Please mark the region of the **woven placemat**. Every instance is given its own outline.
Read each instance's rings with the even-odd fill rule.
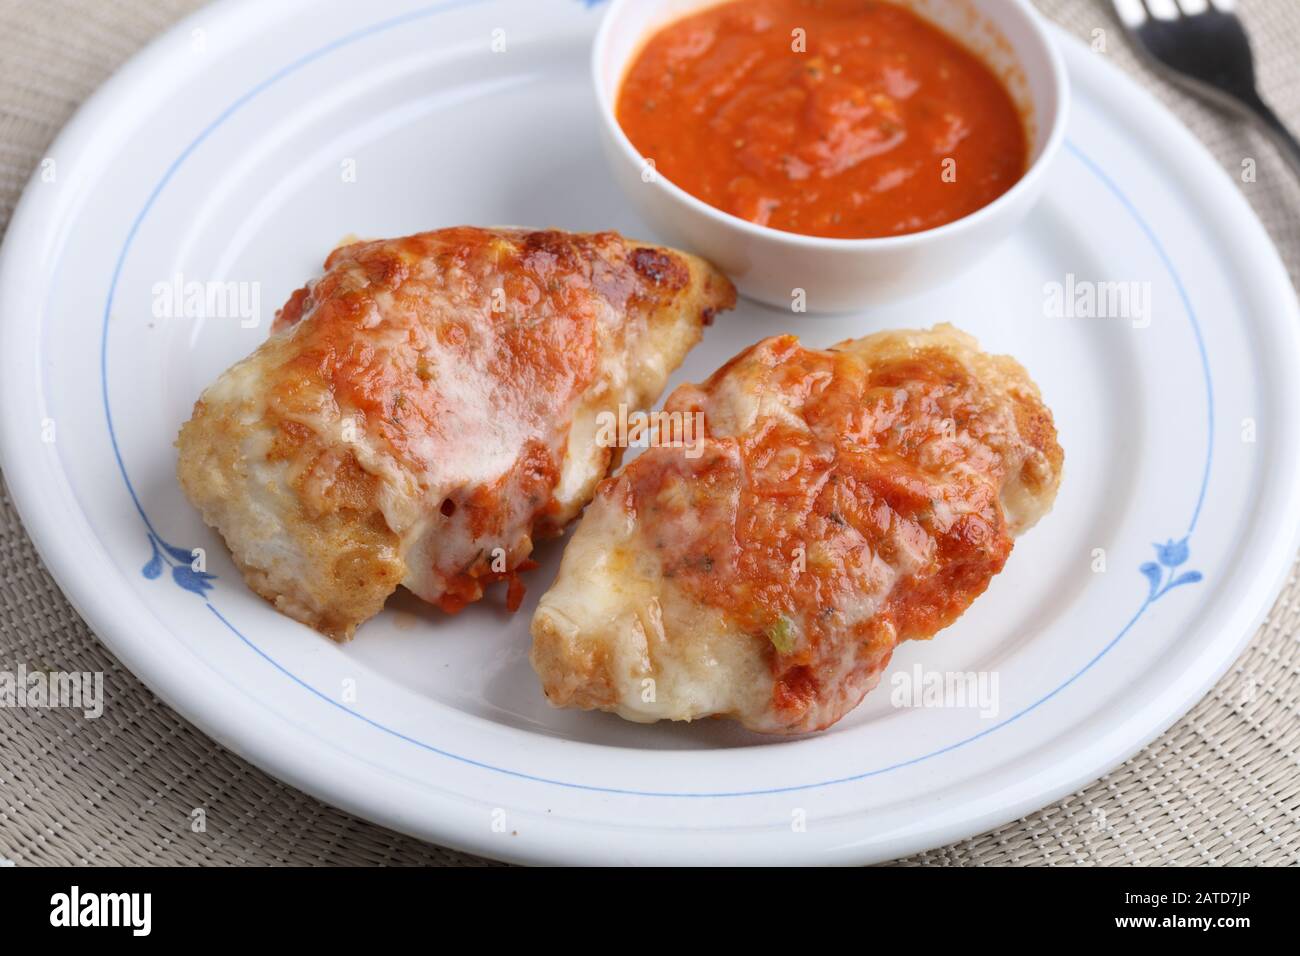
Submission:
[[[0,670],[31,668],[104,672],[109,705],[98,720],[84,720],[75,711],[0,709],[0,860],[23,864],[379,864],[477,865],[486,862],[376,827],[287,787],[218,746],[159,701],[100,645],[45,571],[0,486]],[[1106,777],[1063,801],[998,830],[911,858],[906,863],[977,864],[1300,864],[1300,715],[1300,589],[1294,569],[1285,590],[1244,656],[1204,700],[1159,740]],[[0,0],[0,231],[5,227],[25,182],[72,111],[121,63],[168,24],[201,5],[199,0]],[[1246,156],[1258,160],[1258,182],[1242,187],[1281,250],[1294,279],[1300,272],[1300,189],[1264,138],[1156,81],[1136,62],[1106,4],[1089,0],[1035,0],[1047,14],[1089,41],[1103,29],[1107,58],[1141,78],[1203,140],[1224,166],[1235,173]],[[1300,1],[1241,0],[1241,14],[1254,38],[1264,91],[1295,128],[1300,123]],[[206,813],[206,832],[190,831],[195,808]]]

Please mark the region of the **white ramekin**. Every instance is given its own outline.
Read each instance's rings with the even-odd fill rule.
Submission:
[[[1028,120],[1032,155],[1027,173],[1012,189],[987,206],[944,226],[904,236],[864,239],[836,239],[801,235],[754,224],[704,203],[651,170],[620,127],[614,112],[617,91],[633,58],[653,32],[677,18],[717,4],[722,0],[613,0],[594,43],[592,66],[605,148],[617,181],[638,211],[663,240],[708,258],[731,276],[745,297],[788,309],[801,289],[809,312],[840,312],[916,295],[968,269],[1012,231],[1040,197],[1050,165],[1064,140],[1070,87],[1064,65],[1044,25],[1027,0],[897,0],[953,35],[990,64],[1005,82]]]

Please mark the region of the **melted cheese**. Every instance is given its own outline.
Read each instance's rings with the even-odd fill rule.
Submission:
[[[482,596],[484,584],[513,576],[530,554],[534,536],[556,535],[586,502],[613,457],[594,441],[596,417],[623,402],[638,408],[653,401],[713,313],[735,302],[731,284],[699,259],[605,235],[465,228],[338,248],[327,260],[325,274],[295,294],[278,316],[271,340],[206,391],[179,440],[181,482],[206,519],[222,532],[251,585],[292,615],[340,638],[377,610],[397,582],[452,611]]]
[[[736,358],[705,384],[678,389],[666,410],[703,413],[708,435],[703,454],[693,459],[672,448],[652,448],[602,487],[566,551],[559,578],[542,600],[533,623],[533,661],[548,697],[556,705],[606,709],[636,720],[733,716],[755,731],[792,733],[820,729],[836,721],[876,685],[898,640],[927,637],[956,619],[1002,567],[1012,539],[1051,507],[1063,461],[1050,416],[1024,371],[1010,359],[985,356],[970,337],[943,325],[932,332],[882,333],[826,351],[805,350],[790,336],[764,341]]]

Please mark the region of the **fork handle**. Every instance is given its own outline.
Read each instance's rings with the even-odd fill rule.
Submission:
[[[1300,142],[1262,97],[1257,93],[1246,101],[1261,128],[1270,135],[1295,175],[1300,179]]]

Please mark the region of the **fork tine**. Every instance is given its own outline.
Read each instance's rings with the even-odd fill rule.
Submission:
[[[1136,29],[1148,20],[1148,14],[1141,0],[1114,0],[1114,7],[1119,18],[1125,27],[1131,29]]]

